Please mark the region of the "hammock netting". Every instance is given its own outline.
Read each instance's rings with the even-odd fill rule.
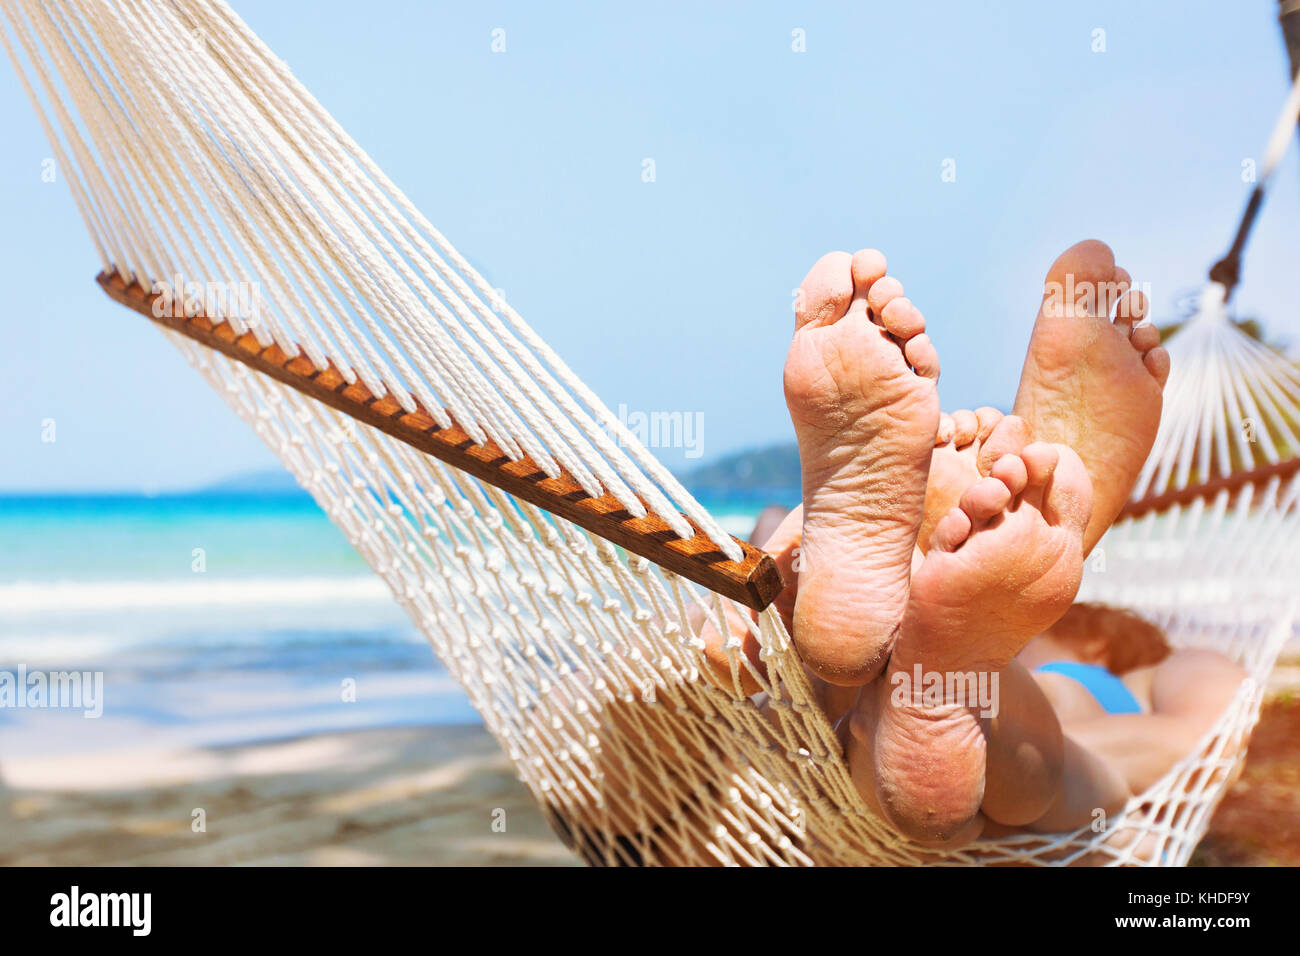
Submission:
[[[700,628],[751,619],[747,609],[423,453],[175,331],[162,331],[265,442],[388,586],[466,693],[563,840],[592,864],[1186,864],[1244,751],[1270,668],[1295,622],[1300,482],[1293,472],[1231,487],[1117,523],[1094,553],[1080,597],[1132,608],[1165,628],[1175,645],[1216,647],[1252,675],[1195,750],[1101,830],[981,840],[958,851],[935,851],[902,839],[863,805],[778,614],[769,608],[749,625],[762,650],[756,664],[729,640],[730,677],[706,679]],[[161,293],[191,314],[200,311],[324,369],[329,361],[378,395],[440,411],[476,438],[573,474],[592,495],[611,493],[633,514],[660,514],[680,535],[704,534],[728,556],[737,546],[387,178],[225,3],[214,0],[0,0],[3,39],[109,274]],[[1186,489],[1296,456],[1300,379],[1294,366],[1233,327],[1212,284],[1200,313],[1169,344],[1174,366],[1159,438],[1135,497]],[[251,313],[210,292],[252,287],[258,307]]]

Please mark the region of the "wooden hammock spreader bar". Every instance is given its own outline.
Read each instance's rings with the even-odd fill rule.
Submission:
[[[1189,504],[1199,499],[1211,499],[1223,491],[1234,492],[1248,485],[1262,486],[1274,478],[1285,480],[1300,472],[1300,457],[1260,467],[1221,478],[1129,502],[1120,513],[1120,518],[1136,518],[1151,512],[1161,512],[1175,506]]]
[[[172,308],[153,309],[158,295],[133,282],[129,287],[118,274],[101,273],[96,280],[111,298],[155,322],[180,333],[294,389],[508,493],[537,506],[726,597],[759,611],[769,606],[784,586],[772,556],[735,538],[743,551],[743,561],[733,562],[688,518],[696,534],[689,540],[681,539],[662,518],[649,511],[644,518],[633,518],[611,493],[592,498],[563,468],[559,477],[549,478],[529,456],[513,461],[492,441],[479,445],[457,426],[442,429],[422,405],[410,414],[391,396],[378,397],[359,381],[349,386],[336,365],[319,371],[303,353],[291,360],[277,344],[264,348],[252,333],[237,335],[227,320],[215,323],[201,314],[189,318],[172,315]]]

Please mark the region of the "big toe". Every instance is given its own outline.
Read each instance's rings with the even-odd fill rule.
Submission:
[[[1049,523],[1082,533],[1091,518],[1093,506],[1092,484],[1086,468],[1078,454],[1067,445],[1035,443],[1024,449],[1024,458],[1028,466],[1031,484],[1041,472],[1047,472],[1047,479],[1043,485],[1042,512]],[[1056,459],[1050,466],[1036,466],[1036,457],[1048,461]]]
[[[1048,271],[1044,286],[1045,309],[1064,315],[1081,314],[1092,316],[1108,316],[1112,289],[1124,279],[1117,271],[1113,250],[1101,240],[1089,239],[1077,243],[1058,256]]]
[[[831,324],[845,315],[854,295],[853,272],[854,258],[844,251],[826,253],[812,267],[800,285],[795,303],[796,330],[808,325]]]
[[[1115,275],[1116,265],[1113,251],[1106,243],[1095,239],[1088,239],[1077,243],[1070,247],[1057,257],[1048,271],[1047,280],[1063,281],[1067,275],[1073,275],[1077,279],[1109,280]]]
[[[990,475],[994,464],[1006,455],[1018,455],[1032,439],[1032,429],[1024,419],[1016,415],[1008,415],[1000,417],[981,446],[977,458],[977,467],[981,475]]]

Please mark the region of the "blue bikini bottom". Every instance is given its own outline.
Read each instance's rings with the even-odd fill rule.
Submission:
[[[1036,671],[1061,674],[1084,686],[1108,714],[1133,714],[1142,712],[1138,701],[1120,678],[1101,666],[1068,661],[1058,661],[1039,666]]]

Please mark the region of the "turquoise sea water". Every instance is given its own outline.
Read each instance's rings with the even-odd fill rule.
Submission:
[[[363,727],[476,721],[478,717],[383,585],[305,493],[167,495],[0,496],[0,673],[76,671],[103,673],[102,716],[88,719],[76,708],[20,708],[0,702],[0,758],[98,750],[228,744]],[[771,495],[763,493],[728,501],[703,502],[730,532],[744,536]]]

